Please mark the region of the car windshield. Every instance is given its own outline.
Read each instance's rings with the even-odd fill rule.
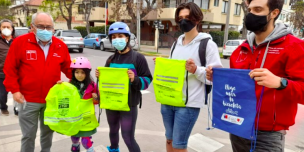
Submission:
[[[82,37],[80,33],[76,31],[63,31],[62,36],[65,37]]]
[[[106,37],[106,35],[98,35],[99,39],[107,38]]]
[[[237,41],[229,41],[225,44],[228,46],[238,46],[239,44],[239,42]]]
[[[21,35],[26,34],[28,33],[28,29],[16,29],[15,31],[15,35],[16,37]]]

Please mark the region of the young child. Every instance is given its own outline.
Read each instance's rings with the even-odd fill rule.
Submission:
[[[152,80],[152,76],[149,69],[147,62],[145,58],[142,54],[135,52],[130,45],[131,38],[131,34],[129,28],[126,23],[120,22],[114,22],[109,28],[109,37],[110,41],[116,50],[115,54],[109,57],[106,63],[105,67],[122,68],[128,68],[128,75],[130,80],[129,105],[130,111],[116,111],[107,109],[106,114],[110,130],[110,133],[109,133],[111,145],[107,147],[109,152],[119,152],[119,129],[121,128],[122,137],[130,152],[141,152],[140,148],[135,139],[135,133],[136,123],[138,112],[138,105],[140,105],[142,100],[142,95],[140,91],[147,89]],[[96,69],[96,77],[99,77],[99,73]]]
[[[92,98],[97,99],[96,86],[90,74],[91,69],[91,65],[88,59],[84,57],[78,57],[74,59],[73,59],[70,67],[71,67],[73,75],[71,80],[70,83],[74,85],[79,91],[80,95],[83,99],[88,99]],[[94,152],[92,137],[91,135],[95,134],[96,132],[96,128],[90,131],[79,131],[79,133],[71,137],[72,142],[72,146],[71,151],[74,152],[80,152],[80,145],[79,141],[81,136],[81,142],[83,146],[87,151],[88,152]]]

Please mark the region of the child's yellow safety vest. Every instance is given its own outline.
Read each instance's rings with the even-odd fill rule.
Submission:
[[[87,131],[95,129],[98,125],[94,112],[94,107],[92,99],[87,100],[81,99],[81,98],[77,89],[75,86],[67,82],[63,82],[62,84],[57,84],[51,88],[46,98],[46,109],[44,113],[44,124],[49,126],[53,130],[59,133],[71,136],[76,134],[80,131]]]

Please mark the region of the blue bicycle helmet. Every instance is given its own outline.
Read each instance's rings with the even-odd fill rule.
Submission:
[[[115,34],[117,33],[121,33],[126,34],[130,36],[131,36],[130,30],[127,24],[126,24],[122,22],[116,22],[112,24],[109,28],[109,35]]]

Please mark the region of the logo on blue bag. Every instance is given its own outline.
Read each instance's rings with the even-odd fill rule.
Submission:
[[[231,115],[224,113],[223,112],[221,119],[221,120],[229,122],[234,124],[241,125],[242,125],[242,124],[244,120],[244,118],[239,117]]]

